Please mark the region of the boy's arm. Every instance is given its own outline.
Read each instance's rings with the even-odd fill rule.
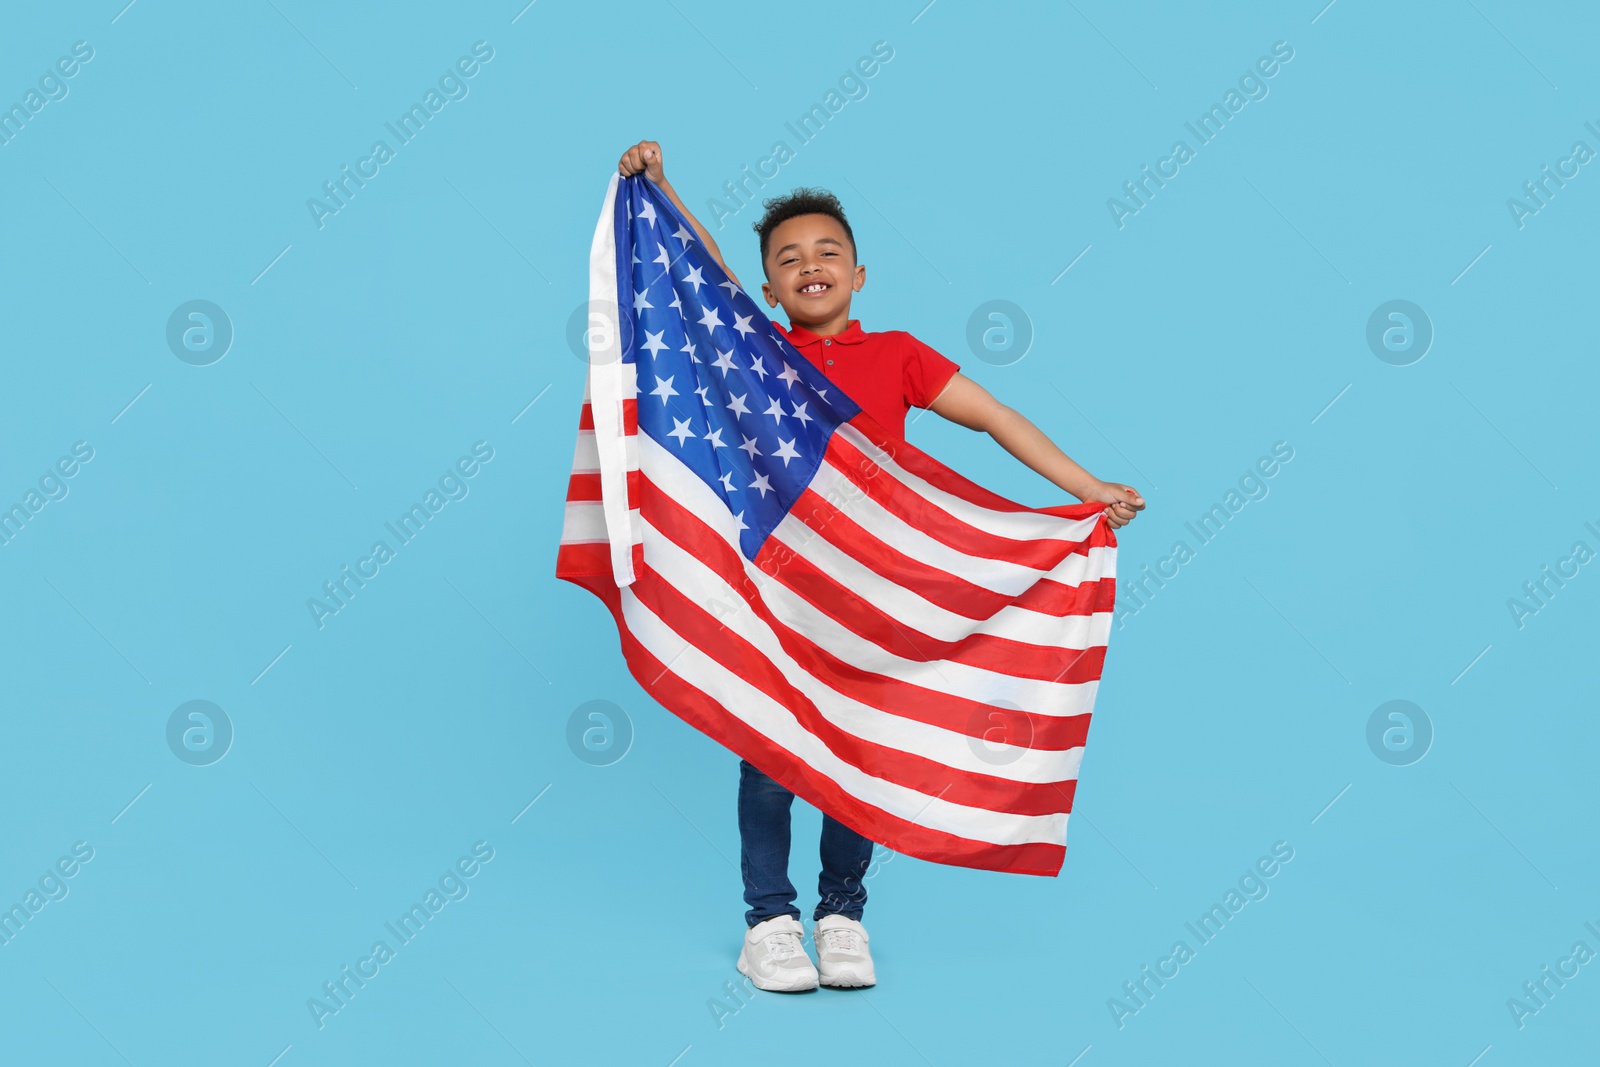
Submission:
[[[1069,457],[1026,417],[998,401],[980,385],[958,372],[950,380],[928,409],[965,427],[986,432],[1007,451],[1044,478],[1083,501],[1103,502],[1112,505],[1107,511],[1108,520],[1113,529],[1123,526],[1146,506],[1143,497],[1130,486],[1100,481]]]
[[[696,233],[722,269],[736,285],[742,285],[725,262],[715,241],[704,227],[683,203],[670,183],[664,176],[662,153],[659,143],[651,141],[642,141],[626,151],[619,161],[618,171],[625,176],[630,176],[641,172],[662,190],[673,204],[689,221]]]

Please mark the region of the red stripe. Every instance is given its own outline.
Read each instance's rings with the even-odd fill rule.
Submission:
[[[623,429],[625,434],[632,435],[638,433],[637,414],[637,398],[625,398],[623,402]],[[591,402],[586,400],[581,406],[579,430],[592,432],[595,428]]]
[[[1061,750],[1084,745],[1091,715],[1053,716],[1025,710],[1006,713],[995,706],[934,690],[850,665],[777,619],[745,572],[746,560],[698,518],[646,479],[642,518],[684,550],[706,565],[742,596],[753,612],[773,630],[783,650],[803,669],[833,689],[858,702],[895,715],[980,738],[995,726],[993,714],[1011,714],[1014,724],[1006,735],[1020,739],[1030,738],[1029,747],[1044,750]],[[765,547],[756,560],[759,567],[768,553]]]
[[[925,599],[953,613],[978,621],[989,619],[1006,606],[1019,602],[1019,598],[991,590],[914,559],[879,539],[814,490],[805,489],[790,512],[822,537],[884,578],[915,591]],[[1059,616],[1073,613],[1066,608],[1082,604],[1083,598],[1073,587],[1049,578],[1047,586],[1037,583],[1028,590],[1030,608],[1037,604],[1047,614]],[[1078,551],[1074,545],[1058,540],[1059,554],[1046,570]],[[1110,528],[1102,524],[1096,527],[1086,545],[1098,548]],[[784,560],[799,556],[786,546],[779,553]]]
[[[647,569],[630,588],[639,601],[670,626],[676,635],[793,714],[800,726],[846,763],[883,780],[959,804],[1018,815],[1038,816],[1070,811],[1072,795],[1070,778],[1054,783],[1019,782],[970,771],[960,771],[932,759],[857,737],[830,722],[807,695],[789,683],[775,664],[746,639],[723,626],[718,619],[655,572]]]
[[[570,475],[567,502],[602,502],[601,477],[598,472],[576,472]],[[630,510],[637,507],[640,499],[641,472],[636,468],[627,471],[627,497]]]
[[[726,713],[718,703],[671,672],[632,635],[622,616],[619,590],[604,579],[576,581],[599,597],[612,613],[629,670],[649,695],[707,736],[757,766],[802,799],[833,816],[871,840],[903,854],[932,862],[1011,873],[1053,876],[1060,872],[1066,847],[1047,843],[997,845],[938,831],[898,817],[858,800],[830,779],[795,759],[792,754]]]
[[[843,436],[835,434],[831,439],[825,461],[882,507],[911,526],[963,554],[1001,560],[1040,570],[1049,570],[1066,555],[1075,552],[1086,553],[1093,540],[1039,539],[1017,540],[984,531],[956,517],[883,470]],[[1074,505],[1085,517],[1103,513],[1106,506],[1097,502]]]
[[[902,468],[943,491],[989,510],[1013,512],[1033,512],[1068,518],[1081,518],[1085,508],[1104,510],[1104,504],[1073,504],[1039,508],[1031,508],[995,494],[972,482],[907,442],[890,436],[871,419],[861,420],[859,416],[848,423],[890,455]],[[1108,536],[1107,544],[1115,545],[1116,541],[1108,526],[1102,525]]]
[[[926,634],[903,620],[899,620],[863,598],[773,537],[758,554],[757,565],[823,613],[859,636],[893,654],[914,662],[950,661],[1011,676],[1072,684],[1099,679],[1104,652],[1104,645],[1079,650],[1033,644],[987,634],[970,634],[958,641],[946,641]],[[892,579],[909,586],[900,574]],[[883,574],[883,567],[873,564],[873,569]],[[917,585],[918,592],[923,592],[927,586]]]
[[[589,589],[589,579],[599,578],[615,588],[613,576],[609,542],[567,542],[558,547],[556,575],[559,579],[572,581]],[[643,544],[634,544],[633,549],[633,565],[635,574],[642,573],[644,566]]]

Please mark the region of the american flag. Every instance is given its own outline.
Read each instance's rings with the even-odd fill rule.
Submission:
[[[627,667],[651,698],[823,811],[896,852],[942,863],[1036,875],[1057,874],[1114,608],[1116,540],[1097,503],[1031,509],[988,492],[882,428],[786,341],[748,295],[726,276],[671,202],[646,178],[613,176],[591,250],[590,357],[556,573],[596,594],[613,613]]]

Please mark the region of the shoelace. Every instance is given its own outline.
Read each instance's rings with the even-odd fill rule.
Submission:
[[[859,934],[854,930],[846,928],[834,928],[822,932],[822,939],[825,948],[831,951],[854,952],[860,952],[861,943]]]
[[[774,960],[780,962],[804,952],[799,934],[791,932],[778,932],[770,935],[766,939],[768,955]]]

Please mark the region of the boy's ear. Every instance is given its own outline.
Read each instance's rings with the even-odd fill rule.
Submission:
[[[853,290],[859,292],[865,282],[865,266],[858,264],[855,268],[853,278]]]
[[[761,286],[761,291],[769,306],[773,308],[777,307],[779,302],[772,290],[769,282],[763,282]]]

